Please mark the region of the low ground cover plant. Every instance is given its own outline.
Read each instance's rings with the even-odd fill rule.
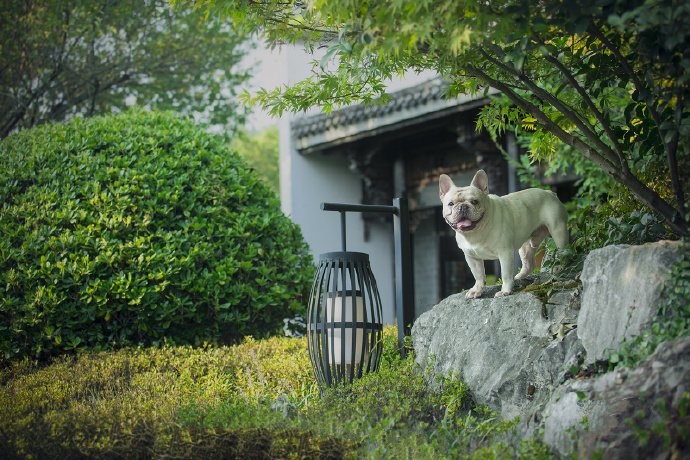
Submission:
[[[97,117],[25,130],[0,141],[0,312],[0,361],[27,356],[43,359],[80,348],[105,349],[127,345],[233,343],[248,335],[264,337],[280,331],[284,319],[302,313],[313,273],[313,263],[298,227],[282,214],[278,198],[241,159],[227,148],[225,140],[208,134],[194,124],[171,113],[137,111],[114,116]]]
[[[384,356],[380,371],[366,376],[348,388],[337,388],[320,397],[309,361],[305,338],[248,339],[235,346],[127,348],[108,352],[84,352],[60,358],[50,365],[39,365],[28,360],[17,361],[0,372],[0,447],[8,458],[156,458],[169,457],[200,458],[466,458],[551,458],[547,450],[536,441],[520,441],[515,432],[515,421],[499,421],[490,411],[475,404],[465,384],[451,376],[428,385],[427,377],[417,369],[412,354],[404,359],[397,356],[394,327],[385,328]]]

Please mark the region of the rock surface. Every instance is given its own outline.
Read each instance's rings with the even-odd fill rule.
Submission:
[[[519,292],[507,297],[493,298],[497,287],[487,291],[481,299],[465,299],[463,293],[452,295],[419,317],[411,329],[417,362],[423,367],[431,366],[432,375],[456,374],[467,383],[477,401],[494,409],[504,418],[521,417],[520,429],[525,436],[542,432],[544,441],[562,456],[574,452],[581,458],[592,458],[603,452],[603,458],[655,458],[658,452],[688,458],[689,440],[682,444],[675,435],[660,448],[665,433],[675,433],[675,424],[682,422],[690,432],[690,338],[667,343],[635,369],[605,373],[595,377],[576,379],[570,370],[606,357],[607,350],[618,348],[622,340],[634,336],[650,324],[656,314],[664,282],[681,249],[680,243],[662,241],[641,246],[615,246],[593,251],[587,258],[582,275],[582,288],[559,288],[547,299],[546,293],[554,290],[536,287],[543,279],[528,277],[533,293]],[[660,434],[645,445],[640,449],[640,439],[656,431]]]
[[[640,331],[650,326],[651,321],[656,314],[661,293],[659,288],[663,285],[680,250],[680,242],[663,241],[638,246],[618,245],[606,247],[592,251],[586,259],[581,276],[583,290],[581,311],[578,320],[578,335],[587,353],[587,362],[608,358],[609,353],[618,349],[623,340],[638,335]]]
[[[654,458],[661,452],[669,453],[676,458],[690,458],[690,439],[681,440],[682,434],[678,430],[690,430],[690,337],[662,344],[656,352],[633,370],[622,369],[582,381],[574,381],[560,387],[552,396],[544,411],[544,441],[563,456],[576,451],[579,458],[592,458],[598,455],[602,458],[628,460]]]
[[[466,299],[463,294],[453,295],[419,317],[413,326],[412,335],[418,363],[423,366],[432,365],[434,375],[455,373],[469,385],[478,401],[495,409],[505,418],[525,415],[534,404],[543,400],[549,394],[544,390],[558,380],[568,360],[573,360],[581,349],[575,334],[569,334],[566,341],[559,339],[558,334],[574,320],[580,302],[577,289],[570,289],[552,297],[546,306],[532,293],[521,293],[506,297],[494,298],[491,290],[481,299]]]

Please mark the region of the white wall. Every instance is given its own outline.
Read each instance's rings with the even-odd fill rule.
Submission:
[[[347,159],[342,156],[332,156],[314,155],[304,156],[297,152],[288,131],[288,123],[283,123],[281,131],[281,199],[283,203],[283,210],[295,223],[299,224],[317,262],[319,254],[328,252],[341,250],[340,212],[321,211],[321,202],[352,203],[359,204],[362,200],[362,191],[361,178],[349,171]],[[384,310],[384,321],[389,324],[394,322],[393,267],[393,225],[381,224],[371,224],[368,241],[364,240],[364,223],[360,213],[346,213],[347,247],[348,251],[367,252],[370,256],[371,266],[378,285]]]
[[[360,177],[350,171],[348,161],[344,156],[336,155],[325,156],[318,154],[303,156],[297,150],[290,132],[290,121],[295,115],[288,115],[280,121],[280,162],[281,198],[283,212],[299,225],[317,263],[319,254],[341,250],[340,213],[322,211],[319,205],[323,202],[350,203],[359,204],[362,200],[362,186]],[[377,282],[383,306],[383,320],[387,325],[395,322],[394,291],[393,230],[392,225],[382,224],[371,224],[368,241],[364,242],[364,223],[360,213],[347,213],[347,247],[349,251],[365,252],[369,254],[373,273]],[[284,51],[287,55],[288,79],[292,83],[304,77],[310,68],[309,61],[314,58],[295,48],[288,48]]]

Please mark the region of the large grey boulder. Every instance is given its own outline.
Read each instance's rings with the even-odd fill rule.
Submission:
[[[569,289],[556,295],[545,305],[532,293],[519,293],[506,297],[494,298],[491,289],[482,299],[466,299],[463,294],[453,295],[419,317],[411,330],[417,361],[422,367],[433,366],[432,373],[436,375],[456,374],[468,384],[477,401],[491,407],[507,418],[529,414],[532,407],[548,398],[550,386],[557,382],[570,361],[577,361],[576,355],[581,349],[575,334],[563,334],[573,325],[579,306],[578,289]]]
[[[690,458],[689,441],[679,441],[678,428],[687,429],[690,423],[690,337],[662,345],[654,355],[632,370],[618,370],[591,377],[590,369],[603,369],[598,366],[580,367],[606,357],[608,349],[617,349],[624,339],[632,337],[650,325],[656,315],[667,276],[682,247],[680,243],[664,241],[640,246],[613,246],[590,252],[582,276],[582,289],[551,285],[549,290],[538,289],[500,298],[492,297],[498,288],[491,289],[480,299],[465,299],[464,293],[451,296],[418,318],[411,331],[418,363],[436,375],[456,374],[467,383],[477,401],[494,409],[504,418],[521,417],[520,430],[523,435],[543,434],[544,442],[561,454],[575,453],[581,458],[594,458],[603,453],[603,458]],[[543,297],[554,288],[556,293],[547,299]],[[545,280],[532,278],[528,282],[540,283]],[[569,372],[569,368],[578,368],[585,372]],[[523,283],[516,286],[518,290],[526,287]]]
[[[661,293],[661,289],[680,250],[681,242],[662,241],[638,246],[618,245],[604,247],[590,252],[585,261],[581,277],[583,287],[582,304],[578,321],[578,335],[587,353],[587,363],[608,358],[609,353],[618,349],[623,340],[639,335],[640,331],[649,327],[657,312]]]
[[[576,450],[577,435],[587,431],[588,418],[594,403],[586,398],[592,392],[592,383],[591,379],[570,381],[564,385],[557,387],[548,402],[542,410],[543,439],[545,443],[555,451],[563,455],[568,455]]]
[[[634,369],[621,369],[582,381],[572,381],[558,388],[553,394],[544,411],[544,441],[560,454],[565,455],[576,452],[579,458],[596,458],[629,460],[655,458],[690,458],[690,442],[683,440],[683,430],[687,433],[690,423],[690,337],[684,337],[661,345],[654,354]]]

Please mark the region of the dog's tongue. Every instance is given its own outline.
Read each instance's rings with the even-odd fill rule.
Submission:
[[[473,224],[473,222],[469,219],[462,219],[456,223],[456,228],[460,229],[464,229],[472,226]]]

